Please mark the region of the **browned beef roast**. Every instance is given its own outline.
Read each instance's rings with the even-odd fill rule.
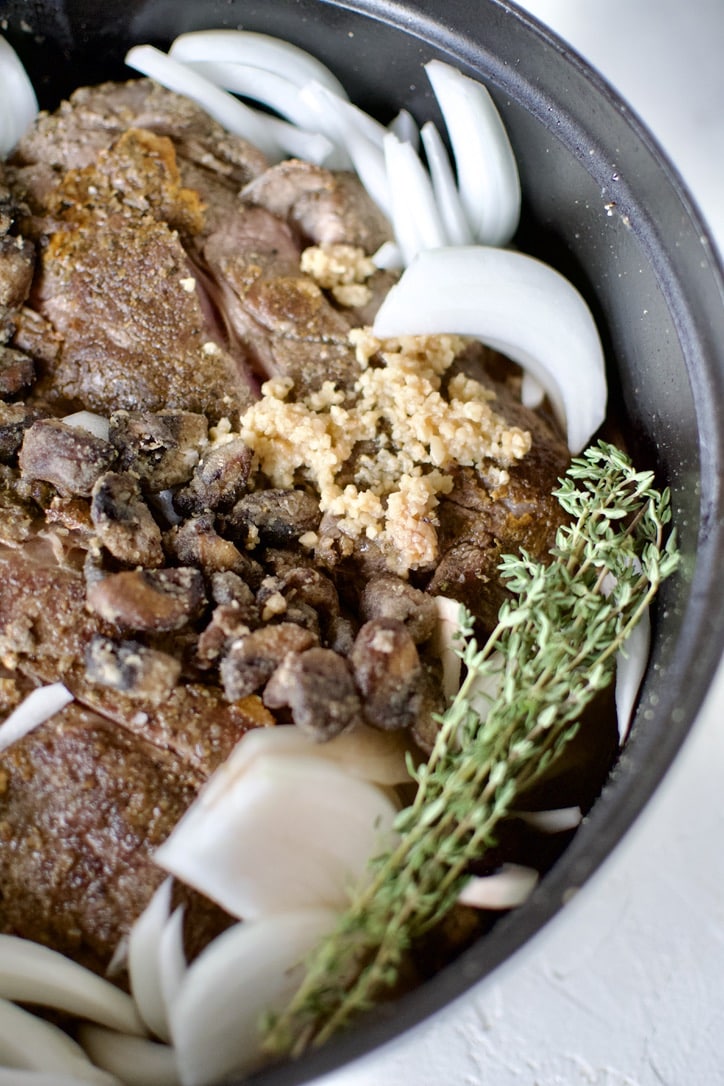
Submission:
[[[13,745],[0,759],[0,930],[48,944],[100,972],[106,969],[116,946],[166,875],[153,863],[152,851],[163,842],[196,794],[196,786],[179,758],[128,734],[96,714],[72,703],[53,719]],[[199,926],[207,938],[223,929],[229,919],[197,896],[187,936],[192,943],[197,942]]]
[[[490,370],[484,351],[459,362],[495,387],[503,414],[533,434],[533,448],[502,485],[497,470],[459,470],[439,509],[440,562],[405,581],[391,574],[373,540],[353,541],[339,531],[303,478],[291,489],[270,488],[242,439],[209,428],[226,415],[234,422],[256,393],[259,377],[284,374],[303,393],[330,379],[348,391],[359,372],[347,335],[351,326],[371,318],[388,277],[374,276],[369,303],[349,309],[300,270],[300,250],[310,242],[356,244],[371,253],[389,232],[354,178],[295,162],[269,168],[257,151],[217,127],[195,106],[144,81],[80,90],[53,115],[43,115],[22,141],[0,182],[0,687],[4,715],[31,685],[62,679],[77,700],[0,757],[0,929],[38,938],[102,969],[162,877],[149,857],[201,786],[248,728],[292,721],[322,741],[359,718],[380,727],[405,727],[425,751],[433,741],[440,703],[439,663],[431,656],[432,610],[422,602],[439,591],[465,601],[487,626],[503,597],[495,568],[501,553],[523,547],[544,556],[562,515],[549,492],[567,463],[567,449],[553,426],[521,407],[507,371]],[[109,436],[92,435],[61,415],[75,408],[92,409],[110,419]],[[197,948],[227,920],[197,901],[193,945]]]

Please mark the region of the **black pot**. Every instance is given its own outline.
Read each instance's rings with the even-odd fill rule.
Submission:
[[[296,1063],[268,1070],[252,1079],[259,1086],[285,1086],[308,1081],[386,1043],[474,986],[537,932],[606,857],[635,820],[670,766],[698,711],[723,651],[724,616],[717,600],[724,550],[719,465],[724,462],[724,281],[706,229],[676,173],[649,134],[608,86],[555,36],[504,0],[258,0],[58,0],[0,0],[8,37],[26,63],[44,106],[53,106],[77,84],[124,76],[123,55],[131,44],[148,41],[164,46],[178,33],[201,27],[241,27],[286,37],[322,58],[338,75],[356,101],[385,121],[404,105],[420,120],[436,113],[421,64],[438,55],[485,81],[498,103],[518,157],[524,193],[524,212],[517,243],[571,277],[586,297],[598,321],[608,358],[613,416],[640,467],[654,467],[660,482],[670,486],[683,561],[679,574],[664,586],[655,615],[652,656],[630,739],[584,825],[525,906],[501,919],[490,933],[419,989],[370,1015],[360,1026]]]

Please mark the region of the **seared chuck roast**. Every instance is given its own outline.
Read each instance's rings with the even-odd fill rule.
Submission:
[[[366,261],[390,230],[355,178],[294,161],[270,167],[256,149],[222,131],[195,105],[142,80],[81,89],[54,114],[41,114],[0,174],[0,653],[5,694],[61,679],[76,701],[0,755],[0,929],[49,943],[102,971],[162,877],[151,856],[205,782],[250,727],[292,724],[321,742],[362,720],[382,729],[407,729],[423,750],[430,750],[441,705],[438,665],[432,653],[436,593],[462,600],[489,627],[503,595],[496,568],[500,555],[525,545],[534,555],[546,555],[562,515],[550,492],[567,465],[567,449],[554,427],[517,402],[518,377],[507,368],[491,370],[485,351],[462,356],[440,385],[466,369],[492,390],[506,423],[532,433],[532,450],[501,473],[496,465],[444,466],[439,500],[423,527],[438,541],[435,561],[393,569],[371,530],[351,539],[300,466],[281,484],[266,473],[241,424],[270,378],[292,411],[351,404],[362,368],[349,329],[371,318],[389,273],[370,273],[363,290],[346,294],[302,270],[301,253],[307,246],[353,245]],[[359,442],[336,481],[353,490],[378,452],[389,452],[391,436],[382,424],[377,438]],[[227,921],[207,903],[196,902],[196,948]]]

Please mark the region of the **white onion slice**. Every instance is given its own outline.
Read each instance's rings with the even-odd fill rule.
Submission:
[[[391,202],[391,217],[396,240],[402,252],[405,263],[409,264],[420,251],[446,245],[447,238],[435,200],[430,178],[411,144],[402,142],[391,132],[385,136],[383,147]]]
[[[233,781],[259,756],[282,756],[300,754],[327,760],[337,764],[351,775],[385,787],[410,782],[406,764],[406,753],[409,748],[403,732],[384,732],[366,725],[360,725],[325,742],[318,742],[294,726],[279,725],[272,727],[250,729],[241,739],[230,756],[217,772],[221,787],[225,787],[222,780],[227,773]]]
[[[433,122],[427,122],[420,130],[438,210],[450,245],[468,245],[473,243],[474,239],[463,208],[446,148],[438,131]]]
[[[405,335],[453,333],[475,336],[521,365],[544,386],[561,423],[567,427],[569,449],[578,454],[605,419],[607,392],[603,352],[596,325],[585,301],[571,283],[551,267],[530,256],[517,252],[481,246],[443,248],[421,252],[389,292],[375,318],[372,332],[381,338]]]
[[[173,1047],[145,1039],[115,1032],[98,1026],[83,1025],[79,1031],[79,1040],[95,1065],[117,1076],[124,1086],[180,1086],[181,1080]]]
[[[159,958],[161,939],[170,914],[172,879],[168,877],[157,889],[145,909],[134,923],[129,934],[128,951],[128,963],[130,988],[141,1018],[150,1031],[163,1040],[168,1041],[170,1036],[165,1001],[163,993]]]
[[[196,72],[151,45],[139,45],[131,48],[124,59],[126,64],[169,89],[194,100],[213,118],[227,130],[250,141],[272,161],[278,161],[283,155],[280,147],[261,115]]]
[[[110,983],[57,952],[39,944],[11,935],[0,935],[0,996],[19,1002],[43,1005],[128,1033],[141,1034],[145,1032],[132,999]]]
[[[184,949],[184,908],[178,906],[163,929],[158,950],[161,992],[167,1015],[179,993],[187,970],[187,964]]]
[[[110,425],[108,419],[91,411],[83,410],[64,416],[61,421],[67,425],[75,428],[84,430],[107,441],[109,437],[109,431]]]
[[[389,131],[393,133],[400,141],[409,143],[417,153],[420,143],[420,131],[414,118],[407,109],[402,108],[393,119],[388,126]]]
[[[57,1026],[46,1021],[4,999],[0,999],[0,1066],[12,1068],[72,1075],[76,1081],[99,1086],[115,1086],[117,1080],[92,1065],[82,1047]]]
[[[541,384],[529,373],[524,373],[522,377],[521,388],[521,401],[525,407],[534,410],[540,407],[545,396],[545,391]]]
[[[236,925],[217,937],[190,966],[181,992],[172,1010],[171,1024],[183,1086],[204,1086],[208,1083],[222,1081],[232,1074],[241,1075],[254,1069],[261,1062],[260,1043],[260,1017],[263,1012],[278,1009],[291,997],[301,978],[300,963],[322,936],[333,929],[336,913],[323,909],[311,909],[280,914]]]
[[[258,756],[232,776],[227,763],[216,773],[155,855],[155,860],[165,869],[221,905],[235,917],[254,918],[270,913],[315,906],[345,907],[350,889],[369,875],[368,860],[393,842],[392,826],[397,812],[393,801],[377,787],[348,774],[334,764],[312,756]]]
[[[546,834],[554,834],[567,832],[578,827],[582,820],[582,813],[579,806],[572,806],[568,807],[536,811],[517,811],[511,812],[515,817],[523,821],[532,828]]]
[[[460,612],[461,604],[456,600],[442,596],[434,596],[438,619],[430,644],[431,652],[441,660],[443,674],[442,681],[444,696],[449,700],[454,697],[460,686],[461,660],[456,650],[461,645],[456,636],[460,630]]]
[[[328,68],[314,56],[286,41],[260,33],[248,31],[208,30],[184,33],[175,39],[169,51],[170,55],[181,61],[209,61],[238,63],[252,65],[283,76],[300,86],[315,80],[343,99],[347,99],[347,93],[342,85]]]
[[[619,652],[616,659],[615,698],[620,745],[624,744],[628,735],[639,689],[646,670],[650,650],[651,628],[649,611],[646,609]]]
[[[31,82],[16,52],[4,38],[0,36],[0,159],[9,153],[33,121],[38,111],[37,99]]]
[[[476,241],[489,245],[505,245],[511,240],[518,226],[521,203],[521,190],[516,160],[504,125],[491,96],[484,86],[442,61],[432,60],[424,66],[444,118],[455,158],[461,201]]]
[[[539,877],[538,871],[526,866],[509,863],[502,865],[500,871],[488,876],[471,878],[458,897],[458,903],[476,908],[492,910],[505,910],[517,907],[525,902],[537,884]]]
[[[229,91],[257,101],[285,117],[293,124],[304,129],[312,129],[318,115],[300,98],[298,85],[284,76],[252,65],[215,61],[188,62],[188,67],[213,83]]]
[[[49,720],[73,700],[73,696],[63,683],[57,682],[32,690],[0,725],[0,752],[19,740],[35,728]]]
[[[386,241],[380,247],[371,258],[376,267],[386,270],[399,271],[403,266],[402,254],[399,248],[394,242]]]
[[[343,169],[349,164],[346,154],[339,148],[323,133],[305,130],[273,116],[264,116],[264,123],[286,156],[298,158],[319,165],[324,165],[330,169]]]

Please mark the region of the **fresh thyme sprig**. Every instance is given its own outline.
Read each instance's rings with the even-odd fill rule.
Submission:
[[[305,977],[286,1009],[265,1021],[265,1047],[276,1055],[298,1055],[310,1045],[320,1045],[397,983],[406,953],[415,939],[434,927],[455,903],[471,866],[495,841],[495,830],[514,808],[518,796],[546,773],[576,732],[583,709],[613,678],[616,654],[678,561],[674,533],[664,536],[670,516],[668,491],[657,492],[651,472],[636,472],[626,454],[602,441],[573,462],[556,495],[572,520],[558,531],[551,564],[544,564],[523,553],[502,559],[501,573],[514,598],[502,607],[496,629],[481,648],[474,637],[472,616],[461,608],[460,653],[466,673],[461,688],[440,721],[440,731],[428,762],[410,770],[418,785],[414,802],[397,816],[398,846],[374,862],[372,876],[340,918],[334,931],[317,946],[307,961]]]

